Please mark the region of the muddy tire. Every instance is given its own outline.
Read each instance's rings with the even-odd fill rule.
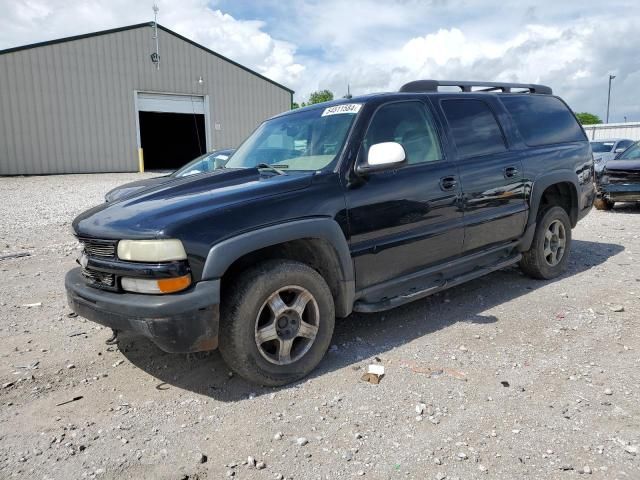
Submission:
[[[310,267],[302,263],[288,260],[269,260],[245,271],[240,275],[222,304],[219,346],[223,359],[234,372],[251,382],[267,386],[278,386],[296,381],[306,376],[320,363],[330,344],[333,333],[335,320],[334,302],[329,288],[323,277]]]
[[[533,240],[530,249],[524,253],[520,265],[521,270],[528,275],[537,279],[552,279],[562,274],[566,269],[571,247],[571,222],[566,212],[562,207],[552,206],[545,209],[539,216]]]
[[[611,210],[614,206],[615,202],[602,198],[596,198],[595,202],[594,200],[594,205],[597,210]]]

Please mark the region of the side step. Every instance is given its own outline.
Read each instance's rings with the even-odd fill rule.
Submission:
[[[405,294],[400,295],[390,298],[386,298],[380,301],[368,303],[363,301],[356,301],[353,310],[357,312],[368,313],[378,312],[388,310],[413,301],[424,298],[433,294],[458,285],[514,264],[521,260],[522,255],[519,253],[497,263],[482,267],[465,274],[446,280],[442,284]]]

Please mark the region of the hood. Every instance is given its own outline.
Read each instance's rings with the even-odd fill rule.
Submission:
[[[219,170],[206,174],[174,179],[127,196],[113,202],[105,203],[84,212],[74,220],[72,225],[76,235],[96,238],[113,239],[127,238],[132,239],[169,238],[173,230],[178,230],[180,225],[199,217],[211,216],[213,211],[224,209],[241,202],[277,195],[307,187],[311,182],[314,172],[290,172],[286,175],[261,174],[256,168],[247,169]]]
[[[633,159],[625,160],[622,159],[618,160],[612,160],[606,163],[605,171],[640,171],[640,159]]]
[[[111,190],[105,194],[105,200],[108,202],[112,202],[131,195],[136,192],[158,185],[174,180],[174,178],[169,176],[163,176],[161,177],[157,177],[140,180],[124,184]]]

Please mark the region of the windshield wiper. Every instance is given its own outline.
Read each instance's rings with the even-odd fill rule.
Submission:
[[[279,175],[287,175],[287,173],[276,167],[282,167],[287,169],[288,165],[270,165],[266,163],[259,163],[259,164],[255,166],[260,170],[264,169],[278,174]]]

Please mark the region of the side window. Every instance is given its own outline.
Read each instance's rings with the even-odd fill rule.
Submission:
[[[432,117],[422,102],[414,102],[393,103],[382,106],[375,114],[370,124],[364,142],[365,150],[368,154],[368,148],[375,144],[385,142],[397,142],[403,146],[409,164],[415,164],[440,160],[443,159]]]
[[[633,144],[633,142],[629,140],[624,140],[619,142],[616,148],[618,149],[622,148],[626,149]]]
[[[537,146],[580,141],[586,141],[585,134],[575,118],[565,104],[557,98],[549,95],[505,95],[501,96],[501,101],[511,116],[525,143],[530,146]]]
[[[503,152],[507,148],[499,125],[494,115],[487,104],[481,100],[469,99],[452,99],[442,101],[442,108],[447,119],[460,158],[465,158]]]

